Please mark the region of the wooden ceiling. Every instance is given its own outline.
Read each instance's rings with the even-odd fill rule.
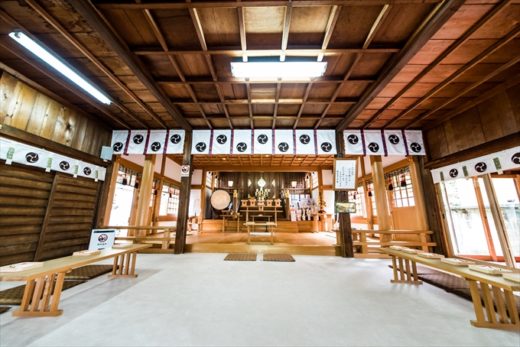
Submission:
[[[258,171],[294,171],[303,172],[312,171],[321,168],[332,168],[334,157],[333,155],[297,155],[293,156],[281,155],[237,155],[233,156],[225,155],[194,155],[192,158],[192,166],[195,168],[203,168],[209,171],[247,171],[251,172]],[[182,165],[182,155],[169,155],[169,157],[180,165]]]
[[[401,127],[425,128],[463,111],[478,100],[520,80],[520,42],[517,38],[520,28],[520,5],[519,1],[463,0],[362,0],[340,1],[311,0],[277,1],[102,1],[27,0],[0,2],[0,68],[18,72],[116,128],[162,128],[166,127],[203,128],[371,128]],[[269,81],[260,83],[234,79],[229,68],[233,59],[246,60],[252,57],[305,57],[328,62],[325,76],[308,82],[288,81]],[[69,85],[19,47],[6,34],[15,29],[22,29],[61,55],[68,62],[108,93],[115,102],[110,106],[101,105]]]

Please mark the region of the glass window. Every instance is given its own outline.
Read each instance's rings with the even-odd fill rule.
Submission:
[[[180,190],[175,188],[172,186],[165,183],[163,186],[161,194],[161,200],[160,204],[159,215],[163,216],[168,215],[173,215],[177,216],[178,212]]]
[[[506,178],[499,177],[495,178],[491,178],[503,216],[507,233],[511,246],[514,257],[520,257],[520,210],[519,193],[515,184],[514,178]],[[500,244],[497,239],[495,248],[499,248]]]
[[[444,181],[444,188],[443,200],[448,216],[450,233],[455,253],[461,255],[490,255],[481,218],[477,199],[472,179],[461,179],[457,180]]]
[[[411,178],[409,169],[407,166],[406,168],[393,171],[385,175],[385,180],[387,185],[387,189],[390,193],[390,199],[393,207],[395,208],[415,206],[415,203]]]

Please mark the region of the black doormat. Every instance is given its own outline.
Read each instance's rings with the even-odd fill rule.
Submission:
[[[69,273],[66,274],[65,279],[68,280],[89,280],[112,271],[113,267],[112,265],[89,265],[74,269]]]
[[[21,303],[25,288],[25,285],[19,286],[0,291],[0,304],[9,305],[20,305]],[[83,283],[86,281],[64,281],[62,290],[68,289]]]
[[[263,257],[263,261],[282,262],[295,262],[295,260],[291,255],[287,254],[264,254]]]
[[[256,261],[257,255],[254,253],[230,253],[223,259],[226,261]]]

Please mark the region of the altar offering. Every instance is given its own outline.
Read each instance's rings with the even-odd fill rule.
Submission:
[[[456,258],[444,258],[440,260],[442,261],[441,262],[456,266],[465,267],[470,266],[468,265],[474,264],[474,262],[462,259]]]
[[[19,272],[31,269],[38,268],[43,266],[43,262],[20,262],[22,263],[18,263],[4,266],[0,267],[0,272]]]

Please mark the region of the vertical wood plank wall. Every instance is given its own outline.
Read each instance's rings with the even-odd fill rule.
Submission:
[[[0,123],[23,130],[27,132],[96,156],[100,155],[101,146],[110,144],[111,130],[104,125],[92,119],[85,115],[64,106],[45,95],[39,92],[7,73],[0,70],[1,75],[0,82]]]
[[[439,125],[425,132],[425,139],[428,145],[430,160],[437,160],[464,150],[474,147],[520,132],[520,83],[473,107],[451,119],[445,121]]]
[[[96,213],[100,190],[103,183],[83,178],[74,178],[67,175],[45,172],[41,169],[6,164],[0,160],[0,266],[25,261],[41,260],[69,255],[74,251],[87,248]],[[0,125],[6,125],[40,137],[51,146],[55,142],[76,150],[98,157],[102,146],[110,143],[111,131],[103,124],[78,111],[66,107],[32,88],[10,75],[0,70]]]

